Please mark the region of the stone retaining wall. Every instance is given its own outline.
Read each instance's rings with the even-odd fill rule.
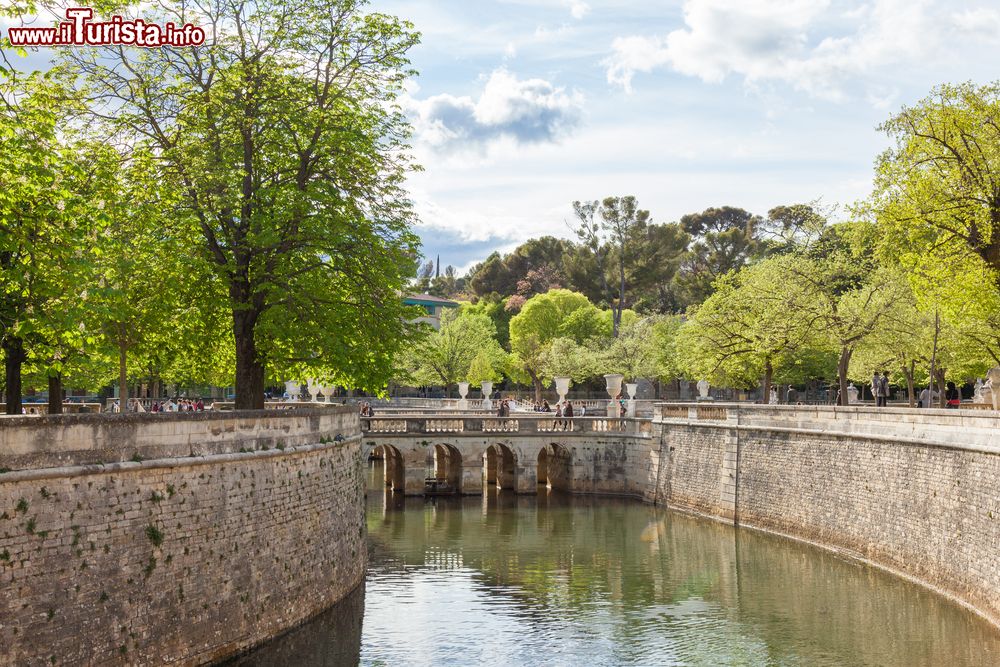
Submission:
[[[993,446],[997,436],[989,431],[994,418],[984,415],[979,423],[967,414],[923,415],[912,421],[903,414],[879,416],[874,428],[860,415],[823,420],[821,415],[797,416],[790,412],[770,421],[759,411],[746,408],[738,419],[722,417],[718,422],[664,418],[656,425],[660,437],[654,442],[649,473],[637,482],[646,500],[709,515],[720,519],[804,539],[864,559],[939,589],[980,612],[995,624],[1000,624],[1000,454]],[[963,427],[947,429],[949,418]],[[930,429],[930,433],[914,433],[915,428]]]
[[[14,471],[0,474],[0,664],[200,664],[215,661],[266,641],[327,608],[362,583],[367,558],[363,509],[364,484],[359,423],[353,410],[332,410],[321,415],[227,414],[224,418],[198,415],[121,415],[101,423],[70,416],[47,418],[67,424],[41,423],[42,432],[63,433],[61,457],[88,459],[94,452],[175,454],[183,457]],[[4,443],[32,443],[36,450],[18,453],[23,464],[36,454],[38,463],[51,460],[40,435],[11,434],[8,420],[0,428]]]

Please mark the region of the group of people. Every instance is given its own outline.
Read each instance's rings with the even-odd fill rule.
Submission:
[[[360,404],[360,416],[365,417],[370,417],[374,416],[374,410],[369,402],[364,402]]]
[[[196,400],[188,399],[179,399],[176,403],[171,399],[161,402],[157,401],[151,405],[150,412],[154,413],[165,412],[201,412],[207,409],[201,397]],[[140,402],[136,401],[137,411],[144,411]]]
[[[214,404],[206,407],[202,398],[196,399],[167,399],[163,401],[154,401],[150,406],[148,413],[198,412],[214,409]],[[139,399],[133,398],[127,400],[125,412],[133,413],[144,413],[148,410]],[[110,412],[117,413],[122,411],[119,400],[110,405]]]
[[[876,407],[886,407],[890,395],[889,374],[886,370],[880,374],[877,370],[873,376],[871,384],[871,391],[876,400]],[[946,385],[945,396],[947,409],[958,409],[961,405],[961,392],[953,381],[949,381]],[[941,394],[929,388],[925,388],[920,392],[918,407],[932,406]]]
[[[510,403],[509,399],[503,399],[498,401],[497,408],[497,417],[510,417]]]

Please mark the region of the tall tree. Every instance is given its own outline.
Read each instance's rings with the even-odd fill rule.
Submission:
[[[716,291],[702,304],[689,309],[690,318],[678,332],[676,346],[682,367],[690,376],[707,379],[717,384],[733,386],[751,386],[758,382],[765,401],[776,374],[795,365],[796,356],[805,350],[821,346],[821,331],[815,314],[805,311],[803,307],[813,298],[799,281],[791,279],[792,272],[808,261],[797,254],[770,258],[739,271],[733,271],[716,282]]]
[[[874,214],[885,229],[887,244],[894,244],[901,252],[915,252],[929,256],[942,272],[962,254],[975,254],[992,271],[994,283],[1000,288],[1000,149],[1000,81],[981,86],[970,83],[939,86],[926,98],[913,107],[905,107],[880,127],[895,143],[879,159],[871,204]]]
[[[554,340],[561,337],[569,338],[580,344],[584,341],[573,338],[574,334],[578,336],[584,331],[592,331],[590,323],[594,321],[587,313],[600,313],[585,296],[563,289],[557,289],[528,299],[520,312],[510,320],[511,361],[510,366],[514,379],[528,381],[534,388],[536,401],[540,402],[542,389],[552,379],[545,372],[549,348]],[[577,315],[581,311],[585,314]]]
[[[740,208],[724,206],[682,216],[680,223],[684,230],[693,237],[687,252],[681,261],[675,283],[680,303],[684,306],[703,302],[712,292],[714,282],[726,273],[744,266],[759,253],[761,248],[758,238],[760,218]]]
[[[195,48],[73,50],[67,53],[93,90],[97,115],[122,134],[148,139],[161,159],[165,177],[176,180],[184,195],[184,213],[195,221],[200,237],[200,253],[213,267],[221,288],[218,298],[228,305],[235,348],[236,407],[262,408],[266,372],[307,371],[343,384],[380,389],[391,373],[393,359],[407,329],[399,295],[411,270],[417,240],[409,228],[414,216],[402,183],[410,164],[405,145],[409,128],[395,100],[409,71],[406,53],[418,40],[410,24],[379,13],[364,13],[361,0],[305,0],[292,6],[282,0],[184,2],[180,0],[156,0],[143,6],[144,17],[198,23],[209,32],[205,45]]]
[[[476,361],[481,354],[485,354],[490,370],[501,367],[506,357],[495,336],[495,328],[489,317],[483,314],[465,312],[461,310],[450,309],[442,316],[439,329],[432,332],[422,341],[411,348],[403,357],[402,364],[409,372],[409,381],[421,384],[445,386],[449,390],[460,381],[468,380],[474,362],[478,382],[490,377],[484,377],[483,360]]]
[[[22,370],[32,345],[53,340],[68,322],[48,311],[53,301],[64,298],[68,283],[62,279],[78,249],[79,231],[86,218],[87,198],[74,188],[83,178],[83,164],[70,142],[74,129],[67,121],[75,102],[64,80],[65,71],[58,68],[48,72],[21,75],[0,69],[0,184],[0,291],[0,347],[4,355],[6,406],[7,414],[21,414]]]

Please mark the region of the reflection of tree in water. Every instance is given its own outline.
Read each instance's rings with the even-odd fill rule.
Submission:
[[[500,493],[481,498],[437,499],[432,505],[415,498],[369,518],[375,569],[404,561],[407,566],[462,567],[471,570],[485,592],[511,601],[524,617],[537,621],[555,616],[596,624],[594,631],[625,644],[647,641],[652,631],[689,664],[746,659],[745,664],[829,665],[835,664],[958,665],[1000,664],[1000,638],[991,627],[931,592],[880,571],[803,544],[618,499],[541,495],[537,498]]]

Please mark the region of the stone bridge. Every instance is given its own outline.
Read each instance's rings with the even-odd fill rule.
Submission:
[[[546,414],[531,413],[503,418],[479,415],[438,414],[399,414],[362,418],[364,454],[383,459],[387,487],[407,495],[423,495],[428,488],[471,495],[492,487],[522,493],[536,493],[540,484],[558,490],[596,493],[627,493],[626,484],[637,472],[628,469],[642,459],[631,451],[652,437],[652,422],[647,419],[611,419],[604,417],[557,418]]]

